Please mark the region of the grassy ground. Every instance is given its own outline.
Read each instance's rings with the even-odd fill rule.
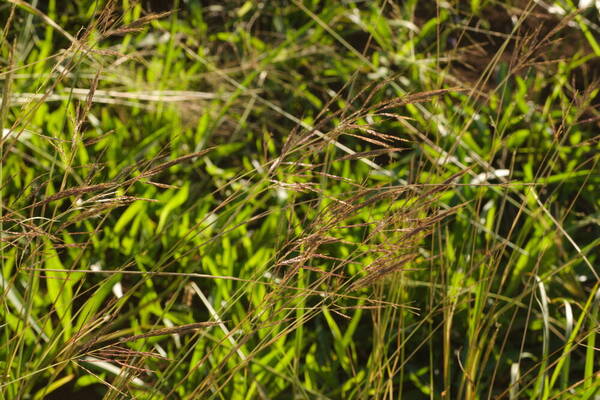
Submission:
[[[595,5],[580,9],[573,2],[511,1],[229,1],[225,2],[105,0],[63,1],[5,0],[0,3],[0,82],[2,89],[0,163],[0,399],[413,399],[597,399],[600,394],[599,317],[600,173],[598,70],[600,23]]]

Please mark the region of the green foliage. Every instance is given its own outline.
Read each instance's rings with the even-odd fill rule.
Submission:
[[[600,392],[598,355],[600,208],[600,152],[595,69],[598,31],[592,8],[579,12],[571,1],[544,8],[536,2],[416,2],[295,1],[287,2],[175,2],[162,11],[163,1],[94,0],[73,2],[8,0],[0,4],[0,81],[2,86],[0,163],[0,399],[52,399],[86,396],[91,399],[416,398],[594,399]]]

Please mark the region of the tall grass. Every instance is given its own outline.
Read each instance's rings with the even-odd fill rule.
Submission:
[[[600,191],[596,63],[599,13],[592,7],[581,9],[571,2],[351,2],[323,1],[202,3],[98,0],[68,3],[10,0],[0,3],[2,104],[0,110],[0,234],[1,242],[0,399],[127,399],[270,398],[595,399],[600,391],[597,335],[600,301],[598,262]]]

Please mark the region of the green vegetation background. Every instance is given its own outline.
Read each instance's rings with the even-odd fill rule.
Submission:
[[[600,391],[598,344],[600,205],[598,84],[600,21],[594,3],[582,8],[571,1],[261,1],[63,1],[5,0],[0,3],[0,84],[2,88],[0,159],[0,399],[398,399],[597,399]]]

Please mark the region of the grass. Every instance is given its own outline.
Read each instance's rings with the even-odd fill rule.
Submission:
[[[0,399],[285,399],[292,398],[339,399],[597,399],[600,394],[600,362],[598,357],[600,206],[597,67],[599,16],[594,6],[579,9],[573,2],[506,1],[434,2],[403,1],[177,2],[94,0],[74,2],[6,0],[0,4],[1,37],[0,190]]]

